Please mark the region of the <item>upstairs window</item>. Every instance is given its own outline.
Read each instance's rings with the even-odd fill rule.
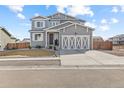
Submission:
[[[58,25],[58,22],[54,21],[52,23],[51,21],[51,26],[55,26]]]
[[[41,27],[41,26],[40,22],[37,22],[37,27]]]
[[[44,21],[39,21],[37,22],[36,23],[36,27],[41,28],[45,27],[45,25]]]

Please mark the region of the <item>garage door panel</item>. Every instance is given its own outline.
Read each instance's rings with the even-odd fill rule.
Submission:
[[[71,49],[75,49],[75,37],[70,37],[69,40],[70,38],[69,42],[70,40],[70,47]]]
[[[89,35],[63,35],[62,38],[62,49],[89,49],[90,40]]]

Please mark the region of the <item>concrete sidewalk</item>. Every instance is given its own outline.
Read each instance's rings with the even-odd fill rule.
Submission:
[[[88,51],[84,53],[76,54],[66,55],[62,55],[60,56],[61,62],[62,65],[65,66],[84,66],[91,65],[89,66],[94,65],[98,66],[103,65],[124,65],[124,57],[120,57],[105,53],[97,51],[93,51],[95,50],[91,51]]]
[[[74,51],[69,54],[64,54],[64,51],[63,54],[59,56],[61,57],[39,57],[23,58],[6,58],[0,59],[0,66],[25,66],[32,65],[30,66],[37,65],[50,65],[54,64],[52,65],[71,66],[114,66],[112,65],[120,66],[118,65],[124,66],[124,57],[120,57],[105,53],[104,52],[96,51],[92,50],[94,51],[81,52],[81,50],[79,54],[79,51]]]
[[[31,61],[36,60],[47,60],[45,61],[50,60],[59,60],[61,58],[57,57],[28,57],[26,58],[4,58],[0,59],[0,61],[9,61],[20,60],[24,61],[25,60],[33,60]]]
[[[32,58],[14,58],[0,59],[0,66],[40,66],[44,65],[42,66],[46,65],[49,66],[47,65],[52,66],[54,65],[55,66],[60,66],[61,65],[60,58],[58,57],[44,57],[42,58],[36,57]]]

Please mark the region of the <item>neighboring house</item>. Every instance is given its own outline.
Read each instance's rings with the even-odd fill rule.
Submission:
[[[124,43],[124,34],[119,34],[121,35],[117,35],[108,39],[108,41],[110,41],[115,45],[123,45]]]
[[[86,26],[85,25],[85,21],[62,13],[56,13],[50,16],[38,16],[31,19],[31,30],[29,30],[30,34],[31,42],[31,46],[34,47],[40,46],[44,48],[50,48],[54,49],[55,47],[59,49],[70,50],[81,49],[85,49],[87,50],[92,49],[92,32],[94,29],[90,27]]]
[[[25,42],[30,43],[30,38],[25,38],[20,42],[27,43]]]
[[[11,37],[11,39],[9,43],[15,43],[19,40],[14,37]]]
[[[103,42],[104,41],[102,37],[100,36],[93,36],[93,41],[96,42]]]
[[[16,41],[6,29],[2,27],[0,27],[0,51],[3,51],[7,44],[10,43],[15,43]]]

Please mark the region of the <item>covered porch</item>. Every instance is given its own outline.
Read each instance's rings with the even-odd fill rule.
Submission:
[[[60,37],[59,32],[60,31],[54,30],[47,30],[46,33],[45,37],[46,36],[45,40],[46,38],[45,42],[46,40],[46,44],[45,47],[50,49],[57,50],[58,50],[60,46],[60,42],[59,35]]]

